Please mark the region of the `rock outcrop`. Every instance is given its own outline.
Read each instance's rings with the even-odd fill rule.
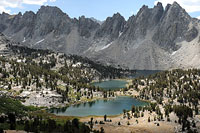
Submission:
[[[184,68],[200,67],[200,62],[197,60],[200,55],[199,48],[199,39],[200,23],[197,19],[190,17],[186,11],[175,1],[172,5],[168,4],[165,8],[158,2],[152,9],[144,5],[137,14],[130,17],[127,21],[118,12],[111,17],[109,17],[101,24],[95,19],[86,18],[82,16],[77,19],[75,18],[70,18],[67,14],[62,12],[58,7],[42,6],[37,13],[32,12],[30,11],[23,14],[19,13],[16,15],[11,15],[4,13],[0,14],[0,31],[15,41],[22,43],[24,45],[35,48],[48,49],[61,52],[68,54],[75,54],[88,57],[89,58],[110,65],[125,67],[132,69],[144,69],[153,70],[157,69]]]

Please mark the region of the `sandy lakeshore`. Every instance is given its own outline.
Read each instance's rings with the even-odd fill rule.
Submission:
[[[80,120],[81,122],[88,123],[91,119],[91,117],[93,117],[93,122],[94,124],[93,129],[101,130],[100,129],[102,126],[105,132],[106,133],[173,133],[177,131],[179,129],[176,127],[180,126],[179,124],[175,123],[175,119],[176,121],[178,120],[177,116],[173,113],[169,114],[171,119],[169,123],[167,120],[168,119],[164,117],[164,120],[158,121],[158,119],[157,118],[154,122],[154,117],[157,117],[157,114],[154,112],[150,113],[150,111],[146,111],[148,110],[144,111],[144,117],[134,118],[130,110],[129,114],[130,113],[132,118],[128,119],[127,116],[125,118],[123,113],[119,115],[113,116],[107,116],[107,121],[111,120],[111,122],[105,122],[105,124],[99,124],[100,121],[103,121],[104,123],[104,116],[96,116],[81,117]],[[115,95],[120,96],[124,95],[128,96],[138,96],[139,94],[138,92],[133,89],[131,89],[124,94],[123,91],[117,91],[116,90]],[[162,107],[161,110],[164,114],[164,110]],[[148,122],[148,118],[150,117],[150,122]],[[98,123],[98,124],[95,124],[95,121],[99,122]],[[131,125],[128,125],[128,121],[129,123]],[[119,123],[120,121],[120,125],[118,125]]]

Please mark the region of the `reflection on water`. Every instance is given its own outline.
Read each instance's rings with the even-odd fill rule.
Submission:
[[[50,113],[55,113],[56,111],[56,114],[62,113],[66,112],[66,111],[68,107],[63,107],[61,108],[52,108],[47,111]]]
[[[61,111],[64,112],[65,112],[67,108],[63,108],[65,107],[61,108]]]
[[[115,90],[120,89],[126,87],[126,85],[128,82],[124,80],[110,80],[108,81],[104,81],[91,83],[91,85],[93,85],[97,87],[97,86],[104,89],[105,90]]]
[[[152,74],[154,74],[162,71],[160,70],[136,70],[136,73],[128,78],[137,78],[141,76],[148,76]]]
[[[75,104],[74,107],[78,107],[77,108],[82,104]]]
[[[104,103],[108,101],[104,99],[103,101]]]
[[[88,116],[93,115],[102,116],[106,114],[107,115],[116,115],[122,113],[123,113],[123,109],[130,110],[131,110],[132,105],[138,106],[142,106],[147,105],[147,103],[137,100],[131,97],[123,96],[113,99],[109,100],[99,100],[91,102],[78,104],[76,105],[69,106],[68,108],[58,109],[52,109],[49,111],[57,115],[66,116]]]
[[[91,102],[73,105],[67,108],[51,109],[49,112],[53,113],[57,115],[66,116],[88,116],[93,115],[102,116],[106,114],[107,115],[116,115],[122,113],[124,109],[126,110],[130,110],[132,106],[132,105],[139,106],[143,106],[147,104],[147,103],[140,101],[130,97],[128,97],[122,96],[124,97],[117,97],[116,99],[108,100],[99,100]],[[98,86],[106,90],[113,90],[122,88],[126,87],[127,82],[122,80],[109,80],[111,81],[107,81],[92,83],[93,85]],[[129,78],[134,78],[142,76],[147,76],[161,71],[157,70],[137,70],[135,74]]]
[[[83,103],[84,108],[86,105],[86,103]]]
[[[93,102],[88,102],[89,107],[92,107],[95,103],[95,101],[91,101]]]
[[[123,88],[125,88],[127,83],[128,83],[127,81],[123,80],[110,80],[106,81],[103,81],[91,83],[91,85],[93,85],[97,87],[97,86],[104,89],[105,90],[117,90]],[[131,79],[132,78],[136,78],[142,76],[146,76],[156,73],[160,72],[160,70],[136,70],[136,74],[135,72],[132,76],[127,77]]]

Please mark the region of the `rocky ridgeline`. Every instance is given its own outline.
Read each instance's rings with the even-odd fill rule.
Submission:
[[[147,69],[151,70],[155,69],[184,68],[198,67],[200,63],[197,60],[191,61],[193,54],[200,56],[198,52],[194,50],[199,48],[199,32],[200,28],[198,19],[192,18],[187,13],[178,3],[174,2],[172,5],[168,4],[164,9],[161,3],[157,3],[153,8],[148,8],[148,6],[143,6],[136,15],[131,16],[127,21],[118,12],[111,17],[108,17],[101,25],[94,19],[86,18],[82,16],[77,19],[75,18],[71,18],[65,13],[63,13],[58,7],[43,6],[35,13],[31,11],[26,12],[23,14],[19,13],[16,15],[11,15],[4,13],[0,15],[1,22],[0,23],[0,31],[15,41],[27,46],[34,48],[49,49],[61,52],[89,57],[91,59],[102,63],[131,68],[132,69]],[[194,62],[198,62],[195,65]]]

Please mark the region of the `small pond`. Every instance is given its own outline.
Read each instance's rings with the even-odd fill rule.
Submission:
[[[93,85],[97,87],[97,86],[104,89],[105,90],[117,90],[123,88],[125,88],[128,83],[126,80],[107,80],[109,81],[106,81],[94,82],[90,84]],[[146,76],[156,73],[160,72],[160,70],[136,70],[136,73],[129,77],[127,78],[133,79],[131,78],[136,78],[142,76]]]
[[[162,71],[160,70],[136,70],[136,73],[129,77],[130,78],[137,78],[141,76],[148,76]]]

